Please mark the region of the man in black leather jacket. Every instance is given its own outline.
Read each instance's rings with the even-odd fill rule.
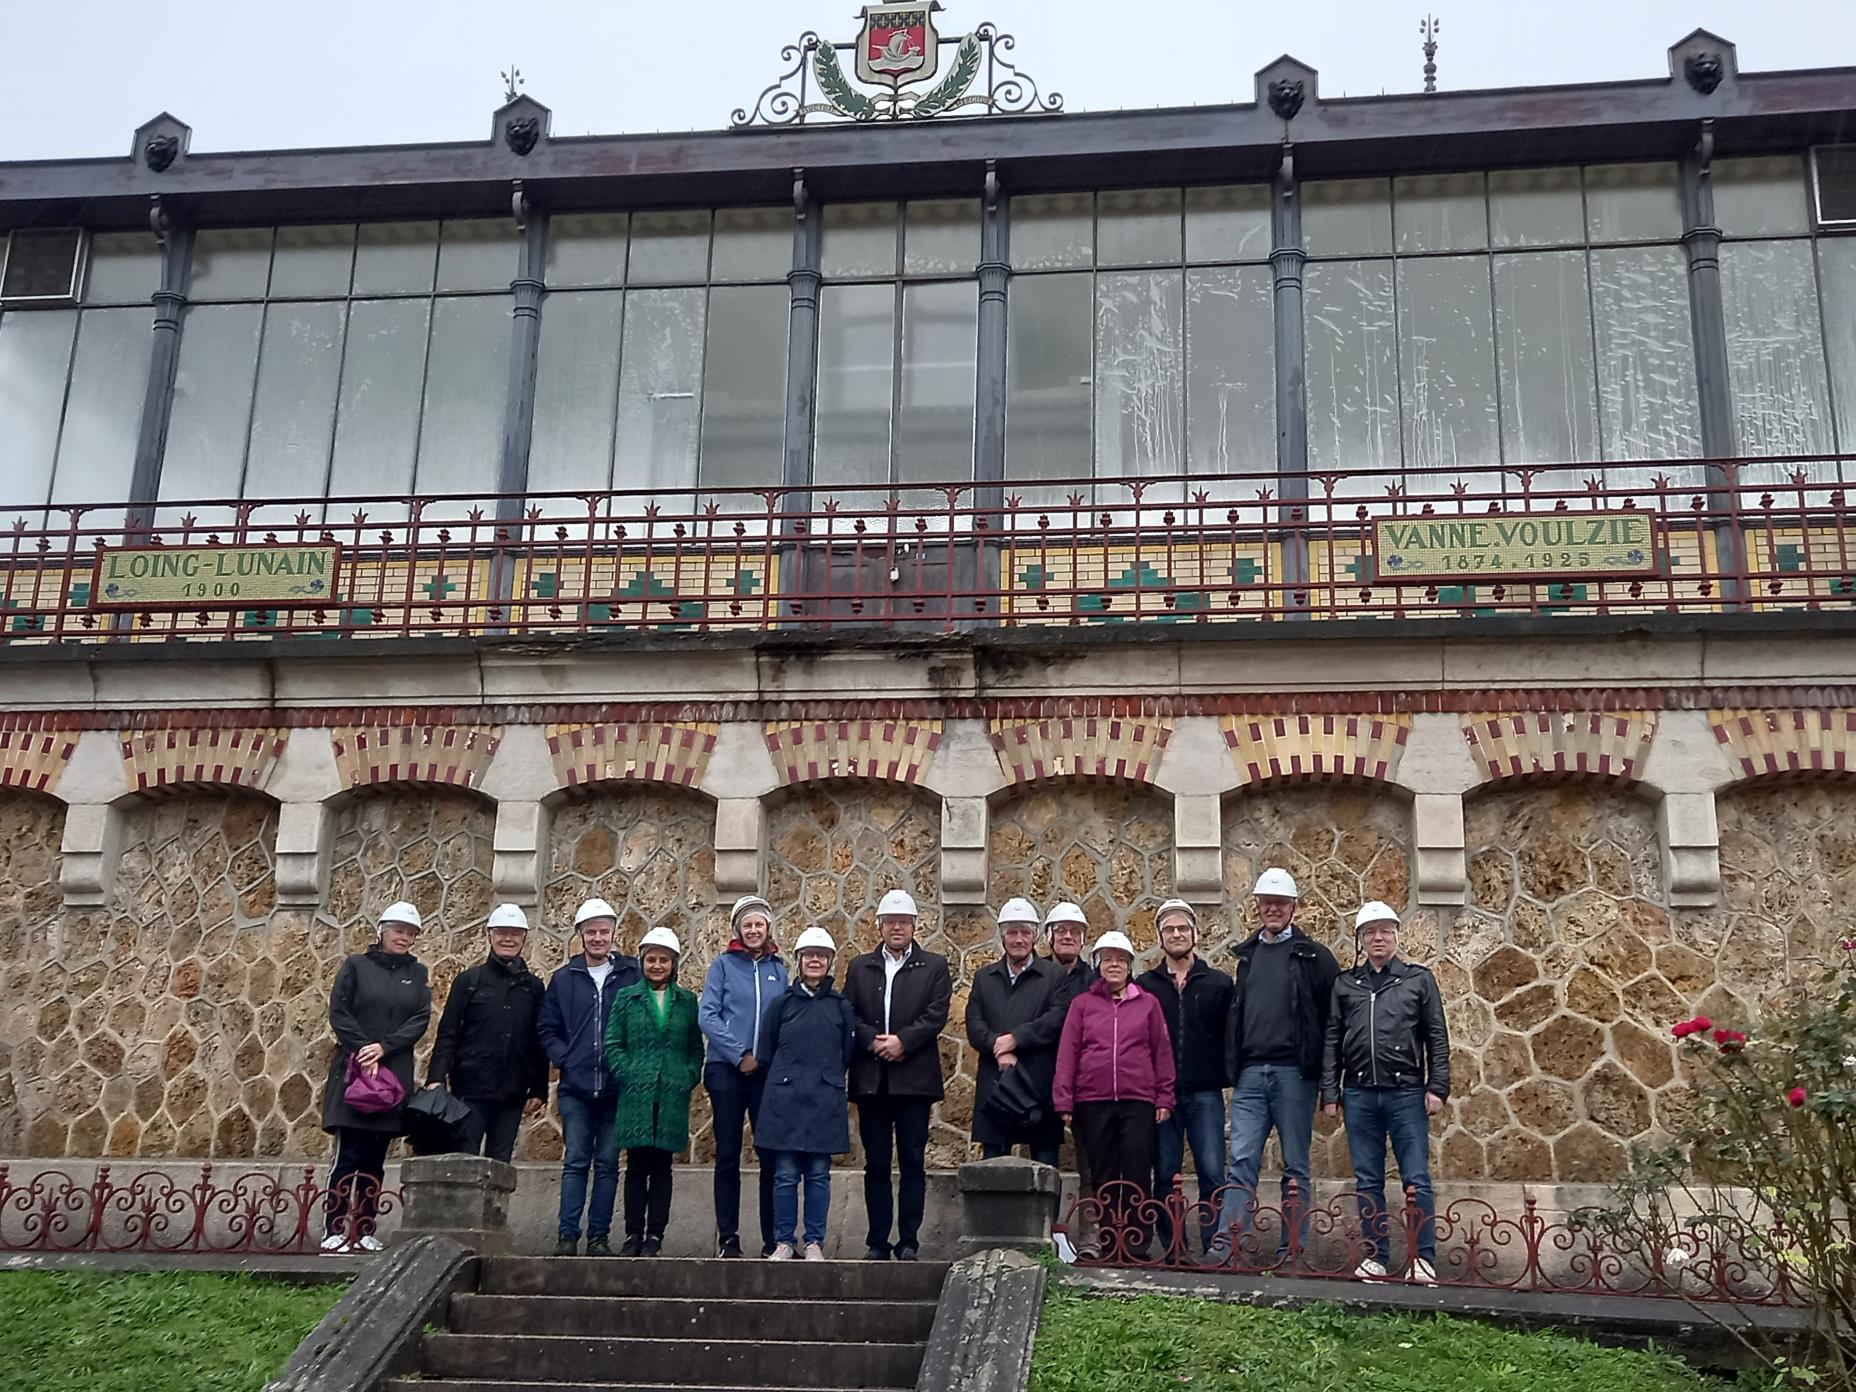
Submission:
[[[1388,1275],[1389,1251],[1385,1189],[1385,1150],[1389,1136],[1403,1185],[1410,1189],[1419,1214],[1409,1279],[1419,1284],[1435,1284],[1434,1196],[1429,1169],[1429,1124],[1449,1094],[1449,1042],[1437,981],[1428,969],[1397,957],[1400,919],[1388,905],[1375,901],[1362,906],[1356,918],[1356,935],[1366,961],[1336,978],[1326,1036],[1321,1086],[1322,1103],[1329,1116],[1344,1113],[1363,1232],[1374,1250],[1358,1264],[1355,1275],[1370,1279]]]

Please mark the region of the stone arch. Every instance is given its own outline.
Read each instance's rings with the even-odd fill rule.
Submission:
[[[0,791],[0,990],[0,1155],[63,1154],[68,1118],[51,1109],[58,1076],[51,1066],[52,1047],[67,1031],[71,1010],[59,954],[61,844],[65,805],[49,795],[3,787]],[[60,1045],[60,1057],[69,1055],[69,1045]]]

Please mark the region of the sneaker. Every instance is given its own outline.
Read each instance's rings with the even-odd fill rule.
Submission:
[[[717,1254],[718,1258],[742,1258],[743,1252],[739,1239],[734,1237],[720,1239]]]
[[[587,1241],[586,1255],[590,1257],[604,1258],[611,1257],[613,1252],[608,1238],[592,1238]]]
[[[1437,1277],[1432,1263],[1426,1259],[1418,1258],[1412,1262],[1409,1278],[1412,1283],[1429,1286],[1437,1285]]]
[[[777,1243],[768,1260],[776,1261],[785,1261],[792,1260],[795,1254],[793,1245],[785,1242]]]
[[[900,1246],[895,1249],[894,1256],[895,1260],[901,1262],[914,1262],[918,1260],[918,1249],[912,1246]]]
[[[370,1253],[377,1253],[384,1250],[384,1245],[381,1240],[372,1234],[368,1234],[361,1237],[356,1245],[360,1250]]]
[[[1353,1273],[1356,1279],[1367,1280],[1376,1280],[1385,1278],[1388,1274],[1388,1270],[1385,1264],[1374,1258],[1365,1258],[1357,1265]]]
[[[636,1257],[642,1255],[644,1248],[644,1239],[640,1236],[628,1236],[619,1250],[620,1255],[624,1257]]]
[[[350,1249],[348,1239],[338,1234],[330,1233],[320,1242],[320,1252],[325,1255],[343,1255],[348,1253]]]
[[[655,1257],[661,1254],[662,1238],[654,1236],[647,1236],[644,1240],[641,1255],[648,1257]]]
[[[816,1242],[806,1243],[804,1254],[804,1261],[822,1261],[826,1260],[821,1244]]]
[[[888,1261],[892,1258],[890,1251],[886,1248],[872,1246],[867,1249],[863,1260],[878,1262]]]
[[[578,1238],[562,1236],[557,1239],[554,1255],[558,1257],[570,1257],[576,1255],[578,1248]],[[592,1254],[593,1243],[589,1242],[588,1247],[589,1255]]]

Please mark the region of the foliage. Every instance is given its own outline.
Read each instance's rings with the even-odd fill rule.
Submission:
[[[17,1271],[0,1274],[0,1392],[257,1392],[341,1295],[341,1285],[292,1286],[244,1275]]]
[[[875,113],[873,99],[852,85],[844,74],[832,43],[821,43],[814,55],[814,74],[821,92],[838,110],[855,119],[868,119]]]
[[[1781,1287],[1812,1302],[1814,1333],[1806,1365],[1794,1365],[1754,1328],[1750,1345],[1785,1382],[1845,1392],[1856,1389],[1856,1246],[1852,1245],[1851,1214],[1856,1211],[1856,940],[1844,940],[1840,961],[1816,982],[1741,1031],[1697,1015],[1672,1027],[1692,1086],[1692,1103],[1663,1146],[1634,1149],[1629,1171],[1598,1223],[1679,1291],[1685,1268],[1708,1262],[1717,1252],[1749,1259],[1742,1279],[1750,1294]]]
[[[923,94],[913,106],[911,113],[914,117],[924,118],[938,114],[953,105],[965,92],[977,75],[981,53],[979,42],[975,35],[969,34],[962,40],[950,69],[940,82]]]
[[[1285,1310],[1147,1295],[1136,1299],[1092,1298],[1052,1281],[1033,1355],[1030,1392],[1272,1392],[1665,1392],[1697,1392],[1720,1386],[1663,1353],[1608,1349],[1562,1335],[1511,1331],[1442,1316],[1355,1316],[1331,1307]]]

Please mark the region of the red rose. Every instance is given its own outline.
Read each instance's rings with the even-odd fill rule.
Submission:
[[[1695,1032],[1703,1032],[1708,1030],[1712,1027],[1712,1023],[1710,1019],[1704,1015],[1697,1015],[1694,1019]]]
[[[1806,1101],[1807,1095],[1805,1088],[1796,1085],[1787,1095],[1787,1101],[1790,1106],[1795,1109],[1802,1107]]]

